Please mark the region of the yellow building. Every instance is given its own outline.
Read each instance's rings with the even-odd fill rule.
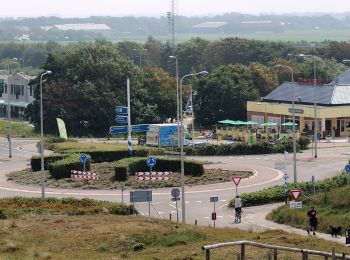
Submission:
[[[291,122],[293,113],[292,102],[294,96],[296,122],[301,133],[312,134],[314,129],[315,107],[316,111],[317,124],[319,128],[318,131],[322,139],[328,136],[343,137],[350,136],[350,69],[339,75],[334,81],[327,84],[323,84],[318,79],[316,83],[312,80],[299,79],[296,83],[285,82],[263,98],[261,102],[247,101],[247,120],[255,121],[259,123],[270,122],[274,122],[278,125],[287,122]],[[316,99],[316,107],[314,105]]]

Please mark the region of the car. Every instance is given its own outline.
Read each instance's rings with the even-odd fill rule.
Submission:
[[[202,147],[210,145],[208,142],[192,142],[188,144],[188,147],[192,147],[193,148],[198,147]]]

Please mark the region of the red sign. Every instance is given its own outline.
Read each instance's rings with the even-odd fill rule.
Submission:
[[[216,212],[213,212],[212,215],[212,220],[216,220]]]
[[[324,85],[324,80],[318,79],[314,80],[316,79],[311,79],[299,78],[298,80],[298,84],[307,85],[315,85],[316,82],[316,85]]]
[[[300,197],[302,193],[302,190],[298,189],[293,189],[295,190],[291,190],[290,193],[292,197],[295,201],[299,201],[298,200]]]
[[[237,187],[240,182],[242,178],[241,176],[236,176],[232,177],[232,179],[233,183],[234,182]]]

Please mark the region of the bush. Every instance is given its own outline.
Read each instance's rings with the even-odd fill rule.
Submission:
[[[80,149],[75,149],[71,150],[64,151],[66,152],[64,153],[85,153],[91,156],[91,159],[93,163],[111,162],[120,160],[128,157],[128,150],[126,149],[114,150],[93,150],[93,149],[88,151]],[[146,157],[150,155],[151,154],[159,155],[164,153],[164,149],[152,148],[148,148],[144,147],[146,148],[141,148],[133,150],[133,155],[131,156],[140,157]]]
[[[245,207],[248,206],[253,206],[266,204],[278,202],[281,202],[285,200],[285,193],[283,185],[277,185],[272,187],[259,191],[248,193],[244,193],[241,195],[242,203]],[[346,174],[341,174],[341,175],[331,178],[316,182],[315,187],[316,191],[322,192],[327,191],[333,188],[341,187],[347,184],[347,178]],[[299,183],[295,183],[289,184],[289,189],[293,189],[297,188],[302,190],[304,194],[311,194],[313,191],[312,182],[301,182]],[[234,207],[234,200],[229,201],[229,207]]]
[[[70,155],[55,154],[51,154],[53,155],[48,155],[44,156],[44,169],[47,170],[49,164],[56,161],[61,160],[69,156]],[[34,155],[36,156],[32,156],[31,161],[31,167],[32,171],[40,171],[41,169],[41,156]]]
[[[147,158],[139,157],[133,157],[127,158],[116,162],[115,167],[115,177],[117,181],[125,181],[129,175],[135,175],[135,172],[149,171],[149,168],[146,163]],[[151,169],[157,171],[168,171],[179,172],[181,167],[179,159],[157,158],[157,162],[156,166]],[[189,160],[185,160],[185,175],[200,176],[204,174],[204,168],[201,162]]]
[[[264,142],[250,145],[245,143],[228,144],[214,145],[210,145],[199,147],[184,147],[184,151],[188,155],[208,155],[206,156],[215,155],[240,155],[259,154],[282,153],[285,151],[291,152],[293,147],[292,142],[286,141],[276,145]],[[296,148],[299,149],[299,146]],[[177,151],[179,151],[177,147]]]
[[[297,143],[300,147],[301,150],[305,150],[308,149],[309,144],[310,146],[311,140],[309,137],[305,136],[301,136],[297,141]]]
[[[71,170],[83,170],[83,165],[80,161],[80,154],[73,154],[63,159],[49,164],[49,171],[52,177],[57,179],[66,178],[70,178],[71,174]],[[86,165],[86,170],[89,171],[90,167],[91,158],[88,154],[88,159]]]

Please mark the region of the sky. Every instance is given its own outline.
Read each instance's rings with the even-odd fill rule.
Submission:
[[[171,10],[171,0],[14,0],[8,1],[2,0],[0,17],[27,17],[48,16],[71,17],[106,16],[123,16],[127,15],[136,16],[164,16],[167,12]],[[236,12],[252,14],[258,14],[262,13],[267,14],[290,13],[309,13],[322,12],[327,13],[346,12],[350,12],[350,0],[248,0],[176,0],[178,9],[178,15],[193,16],[221,14],[231,12]]]

